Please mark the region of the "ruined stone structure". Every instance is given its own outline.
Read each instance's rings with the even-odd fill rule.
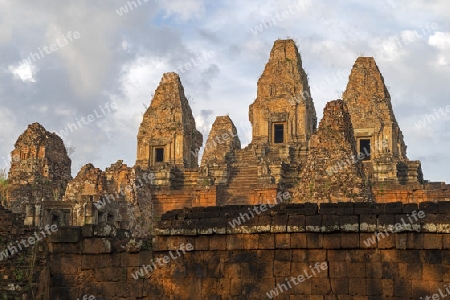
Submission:
[[[202,145],[203,137],[201,133],[197,131],[191,109],[184,94],[184,89],[177,73],[165,73],[155,93],[150,106],[144,115],[138,134],[137,159],[135,164],[145,170],[152,167],[159,167],[167,164],[177,166],[180,168],[193,168],[198,167],[198,160],[196,154]],[[161,179],[161,184],[169,183]]]
[[[269,60],[258,82],[257,97],[255,101],[250,105],[249,117],[253,130],[253,135],[252,144],[268,144],[273,146],[302,143],[305,145],[311,135],[316,129],[317,120],[314,105],[311,96],[309,85],[306,74],[302,67],[302,61],[295,43],[291,40],[279,40],[274,43]]]
[[[200,174],[204,181],[202,182],[206,185],[223,184],[227,183],[232,171],[230,167],[231,163],[235,161],[234,151],[242,148],[238,135],[237,137],[237,130],[229,116],[218,116],[213,124],[204,148],[204,152],[202,157]]]
[[[429,200],[449,200],[449,186],[443,183],[430,183],[424,180],[419,161],[410,161],[406,155],[406,147],[392,108],[390,96],[380,72],[373,58],[359,57],[352,69],[343,99],[329,102],[324,109],[323,117],[318,129],[316,113],[307,78],[298,49],[292,40],[276,40],[271,51],[269,59],[257,84],[257,97],[249,106],[249,119],[252,125],[252,142],[242,150],[236,127],[228,116],[217,116],[206,141],[200,167],[198,155],[204,138],[197,128],[179,76],[174,73],[164,74],[140,126],[137,138],[137,159],[134,167],[128,167],[120,161],[103,171],[89,164],[82,168],[74,180],[70,181],[70,160],[66,154],[62,140],[36,123],[31,125],[17,141],[10,173],[9,205],[26,214],[26,224],[35,225],[46,223],[65,225],[79,225],[109,222],[120,228],[131,229],[138,225],[137,218],[143,223],[137,227],[152,228],[150,220],[169,210],[186,207],[255,204],[273,201],[281,193],[290,193],[289,202],[391,202],[399,200],[403,202],[417,202]]]
[[[227,117],[218,117],[214,123],[208,137],[199,169],[195,168],[199,143],[178,143],[189,168],[173,159],[174,151],[161,146],[171,144],[170,128],[184,141],[191,141],[184,130],[171,125],[180,113],[174,113],[171,119],[167,117],[166,107],[181,107],[188,120],[192,119],[190,110],[184,98],[178,76],[172,73],[165,74],[140,127],[138,138],[138,157],[136,164],[145,169],[151,169],[156,175],[152,193],[156,214],[175,208],[212,205],[253,204],[266,202],[276,197],[277,192],[291,192],[291,201],[298,202],[380,201],[385,202],[395,201],[399,192],[404,202],[411,202],[435,199],[448,200],[448,186],[427,183],[423,178],[419,162],[407,160],[405,143],[393,112],[390,97],[380,72],[373,59],[365,57],[358,58],[350,75],[348,85],[342,100],[331,102],[324,108],[324,117],[318,130],[316,129],[317,117],[308,82],[297,47],[292,40],[276,40],[269,59],[258,83],[256,100],[249,106],[249,118],[252,125],[252,142],[242,150],[232,120]],[[156,150],[164,154],[163,161],[156,163]],[[161,115],[168,125],[161,129],[158,124]],[[190,131],[196,132],[195,123],[189,120]],[[161,141],[153,137],[162,137]]]
[[[373,201],[372,196],[366,178],[361,161],[357,159],[357,153],[350,116],[348,112],[346,104],[341,100],[336,100],[328,103],[324,110],[323,118],[320,123],[318,131],[312,135],[309,146],[309,151],[307,160],[299,175],[298,186],[296,190],[295,199],[296,202],[332,202]],[[340,168],[342,162],[349,163],[344,167]]]
[[[392,181],[396,183],[423,183],[423,178],[420,161],[409,161],[406,155],[406,146],[403,139],[403,135],[396,120],[392,107],[390,95],[384,83],[384,79],[372,57],[358,57],[352,69],[347,87],[342,97],[347,104],[351,116],[358,152],[367,154],[362,162],[375,181]]]
[[[406,146],[393,112],[389,93],[373,58],[359,57],[351,72],[343,99],[327,102],[319,128],[308,82],[297,47],[292,40],[279,40],[274,43],[269,60],[258,82],[257,97],[248,109],[253,135],[251,143],[242,150],[236,127],[228,116],[217,117],[208,136],[200,166],[198,156],[204,136],[198,131],[178,74],[164,74],[141,124],[137,138],[137,157],[135,166],[130,167],[119,160],[104,171],[90,164],[85,165],[73,180],[70,175],[70,163],[62,139],[34,122],[19,138],[12,153],[7,204],[13,211],[0,207],[0,292],[8,299],[76,299],[91,295],[100,299],[261,299],[279,286],[279,299],[414,299],[435,293],[450,281],[450,218],[450,186],[444,183],[431,183],[424,180],[419,161],[410,161],[406,155]],[[16,255],[8,248],[46,225],[58,225],[59,232]],[[326,264],[326,271],[308,278],[303,284],[281,289],[291,277],[300,275],[318,262]],[[173,256],[182,244],[191,244],[193,251]],[[169,262],[154,268],[157,257]]]
[[[10,199],[10,204],[14,211],[19,212],[25,212],[25,208],[26,204],[36,204],[44,200],[60,201],[64,193],[68,182],[72,179],[71,172],[71,161],[67,154],[64,144],[61,138],[54,133],[47,132],[44,127],[37,123],[32,123],[18,139],[14,149],[11,153],[12,160],[8,176],[9,187],[8,188],[8,199]]]
[[[315,132],[317,120],[314,106],[311,96],[306,74],[302,67],[302,62],[297,48],[292,40],[279,40],[274,43],[269,60],[258,82],[257,97],[249,107],[249,119],[252,125],[252,141],[245,149],[236,149],[229,167],[230,171],[228,181],[224,184],[218,186],[217,204],[225,204],[262,203],[272,199],[278,190],[283,191],[293,186],[295,178],[302,163],[306,158],[308,143],[311,135]]]
[[[66,225],[79,226],[87,224],[94,224],[107,223],[112,224],[118,228],[130,230],[133,235],[143,236],[150,233],[149,228],[152,218],[152,206],[151,201],[150,183],[152,179],[152,174],[141,171],[140,167],[130,168],[120,160],[103,171],[95,167],[91,164],[87,164],[80,170],[75,178],[68,185],[62,202],[57,204],[69,207],[71,217],[69,221]],[[49,203],[47,207],[48,214],[55,214]]]

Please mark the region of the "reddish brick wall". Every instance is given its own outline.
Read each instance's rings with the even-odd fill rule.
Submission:
[[[121,239],[119,231],[114,236],[102,237],[95,236],[91,227],[73,228],[71,234],[60,233],[50,244],[51,299],[76,299],[84,295],[93,295],[100,299],[268,299],[266,293],[292,276],[298,276],[317,262],[326,262],[328,269],[297,285],[291,283],[292,288],[283,291],[276,299],[415,299],[436,293],[450,282],[450,202],[436,203],[408,204],[395,203],[383,204],[358,203],[322,204],[278,205],[234,228],[229,225],[229,221],[253,207],[246,206],[208,207],[172,211],[162,216],[152,250],[138,253],[118,252],[126,238]],[[375,230],[384,231],[388,225],[400,222],[402,218],[408,223],[408,215],[415,211],[424,210],[425,217],[403,231],[381,238],[375,245],[367,247],[363,241],[373,236]],[[157,258],[176,253],[180,245],[193,244],[194,250],[178,256],[144,275],[142,279],[134,280],[132,274],[144,265],[149,265]]]
[[[441,182],[422,184],[408,184],[404,185],[392,184],[385,184],[381,182],[375,184],[372,188],[373,193],[375,198],[375,202],[380,203],[386,203],[399,201],[403,203],[419,203],[429,201],[450,201],[450,185]]]
[[[197,190],[164,190],[160,192],[154,192],[152,195],[152,199],[154,207],[154,213],[156,216],[160,216],[164,213],[171,210],[183,208],[185,207],[188,208],[199,206],[216,206],[216,193],[217,186],[212,186],[207,189]]]

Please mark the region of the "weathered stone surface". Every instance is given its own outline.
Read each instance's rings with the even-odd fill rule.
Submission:
[[[203,141],[203,136],[196,128],[192,112],[187,99],[184,94],[184,89],[177,73],[165,73],[162,78],[149,107],[144,115],[140,128],[139,127],[136,165],[145,170],[154,165],[160,163],[170,163],[189,168],[198,167],[198,160],[196,155]],[[161,154],[157,153],[158,149],[163,149]],[[161,155],[161,159],[159,159],[158,155]]]
[[[316,133],[311,137],[309,154],[306,163],[299,176],[299,183],[294,195],[295,202],[312,202],[367,201],[371,200],[370,192],[364,183],[365,177],[361,161],[357,157],[351,121],[344,101],[340,100],[328,102],[324,110],[323,118]]]
[[[112,240],[111,239],[103,238],[95,238],[91,239],[85,239],[83,243],[83,245],[82,252],[86,254],[94,254],[111,253],[113,250]]]
[[[238,136],[237,135],[237,130],[229,116],[218,116],[213,124],[207,140],[206,142],[201,165],[204,166],[209,163],[210,165],[215,163],[222,164],[228,162],[232,159],[233,151],[241,148],[241,144]]]
[[[8,191],[8,201],[15,211],[25,212],[25,205],[37,203],[44,200],[50,200],[57,201],[61,200],[68,182],[72,179],[71,174],[71,161],[67,154],[66,149],[62,140],[57,134],[48,132],[43,126],[38,123],[32,123],[24,132],[15,143],[15,147],[11,154],[12,159],[11,166],[8,177],[9,184]]]
[[[306,73],[303,69],[300,55],[294,41],[290,40],[275,40],[268,62],[257,84],[257,98],[249,107],[249,119],[252,125],[252,141],[246,148],[234,150],[233,161],[229,167],[228,178],[215,183],[224,185],[218,194],[217,204],[222,204],[268,203],[278,190],[284,190],[293,186],[295,179],[301,167],[301,162],[306,159],[308,141],[311,135],[315,132],[317,120],[314,106],[311,96]]]
[[[82,201],[83,196],[88,196],[96,197],[96,201],[97,199],[106,192],[106,179],[105,175],[102,170],[101,170],[90,163],[82,167],[75,177],[67,186],[64,196],[63,201]]]
[[[241,148],[241,144],[238,136],[237,135],[237,130],[232,121],[228,116],[218,116],[213,124],[207,140],[202,158],[200,173],[201,177],[200,184],[206,186],[217,184],[226,184],[231,174],[231,164],[236,160],[235,151]]]
[[[307,76],[302,67],[302,61],[296,45],[294,41],[290,40],[276,40],[270,54],[270,58],[258,82],[257,99],[249,106],[249,118],[253,128],[253,136],[252,143],[268,143],[273,144],[273,124],[278,123],[285,125],[284,131],[285,141],[289,143],[296,142],[303,142],[307,141],[316,128],[317,118],[308,83]]]
[[[343,95],[343,99],[346,103],[351,116],[358,152],[364,153],[369,150],[364,151],[360,140],[370,140],[370,160],[364,162],[366,168],[369,174],[373,174],[374,179],[378,181],[393,180],[400,183],[415,183],[424,181],[419,161],[408,161],[406,154],[406,146],[403,139],[403,135],[396,120],[392,107],[390,95],[384,83],[384,79],[373,57],[359,57],[356,61],[352,69],[346,89]]]
[[[31,299],[33,294],[38,299],[45,299],[46,292],[50,289],[49,262],[47,242],[49,237],[44,238],[38,231],[39,239],[34,239],[34,245],[30,247],[29,238],[34,236],[35,229],[30,226],[24,226],[24,215],[14,213],[0,204],[0,250],[1,254],[0,263],[1,274],[0,287],[0,295],[5,299]],[[28,247],[24,247],[23,240]]]

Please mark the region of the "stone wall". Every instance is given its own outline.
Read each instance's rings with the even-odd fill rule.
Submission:
[[[278,299],[416,299],[444,291],[450,280],[450,202],[427,202],[419,205],[395,203],[386,204],[356,203],[322,204],[282,204],[272,207],[266,207],[266,211],[249,218],[251,206],[231,206],[177,210],[166,213],[160,222],[152,251],[146,250],[136,251],[129,239],[112,230],[97,230],[90,226],[68,229],[50,242],[51,299],[75,299],[84,295],[93,295],[100,299],[265,299],[270,291],[278,288]],[[244,221],[233,228],[229,222],[242,216]],[[389,225],[397,226],[395,234],[390,231]],[[381,233],[377,241],[374,237],[376,232]],[[375,244],[366,243],[373,238]],[[298,278],[295,282],[290,277]]]
[[[450,189],[450,185],[443,182],[437,182],[421,184],[418,183],[414,184],[399,185],[391,183],[378,182],[373,185],[372,189],[375,200],[378,203],[387,203],[400,201],[404,203],[418,203],[430,201],[450,201],[450,197],[449,193]]]
[[[16,214],[0,205],[0,291],[1,299],[48,299],[49,285],[49,272],[48,255],[46,240],[42,236],[38,236],[41,240],[32,245],[27,242],[30,237],[34,237],[35,232],[39,233],[40,230],[34,229],[30,226],[24,226],[24,214]],[[25,244],[21,243],[25,239]]]

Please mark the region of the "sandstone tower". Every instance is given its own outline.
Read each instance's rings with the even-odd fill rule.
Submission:
[[[71,161],[67,154],[66,149],[62,140],[57,134],[46,131],[44,127],[38,123],[32,123],[19,137],[15,144],[15,149],[11,152],[12,162],[8,177],[10,185],[8,189],[8,198],[13,209],[18,211],[23,212],[26,204],[38,203],[44,200],[50,200],[60,201],[64,193],[66,186],[71,179]]]
[[[271,51],[269,61],[266,65],[257,85],[257,99],[250,105],[249,112],[249,118],[252,125],[253,143],[266,143],[272,146],[292,144],[293,143],[306,143],[311,135],[315,131],[317,122],[316,114],[309,87],[306,74],[302,67],[302,61],[296,45],[293,40],[276,40]]]
[[[166,164],[175,165],[182,168],[193,168],[198,167],[198,160],[197,155],[203,141],[202,135],[196,128],[195,121],[192,115],[192,111],[184,94],[184,89],[177,73],[165,73],[157,89],[149,107],[145,113],[139,129],[137,140],[138,140],[136,166],[140,166],[144,170],[149,168]]]
[[[306,74],[302,67],[302,62],[298,49],[293,40],[276,40],[270,54],[269,60],[257,84],[257,98],[249,107],[249,117],[252,127],[252,141],[246,148],[242,149],[235,148],[227,165],[226,179],[223,175],[220,181],[213,181],[217,186],[217,204],[223,205],[228,204],[259,203],[272,201],[277,193],[293,187],[300,168],[307,155],[309,139],[316,129],[317,119]],[[201,166],[213,170],[210,166],[205,166],[206,162]]]
[[[178,74],[174,73],[165,73],[162,78],[149,107],[145,113],[137,137],[137,158],[135,168],[145,172],[151,172],[154,176],[151,181],[152,193],[152,201],[155,211],[159,213],[173,208],[204,204],[215,204],[215,190],[204,198],[201,194],[202,186],[197,184],[203,180],[199,179],[198,154],[203,142],[203,136],[196,128],[195,121]],[[214,199],[214,202],[209,202],[209,198]]]
[[[346,103],[351,116],[358,153],[364,153],[363,162],[368,172],[375,181],[392,181],[400,183],[423,183],[420,161],[408,161],[406,154],[406,146],[403,139],[403,135],[396,120],[392,107],[390,95],[384,83],[384,79],[372,57],[359,57],[352,68],[347,87],[343,95],[343,99]]]
[[[229,116],[218,116],[212,126],[205,145],[201,163],[201,175],[205,183],[212,184],[226,184],[228,181],[229,175],[231,171],[231,163],[235,161],[235,150],[241,149],[241,145],[236,128]]]

